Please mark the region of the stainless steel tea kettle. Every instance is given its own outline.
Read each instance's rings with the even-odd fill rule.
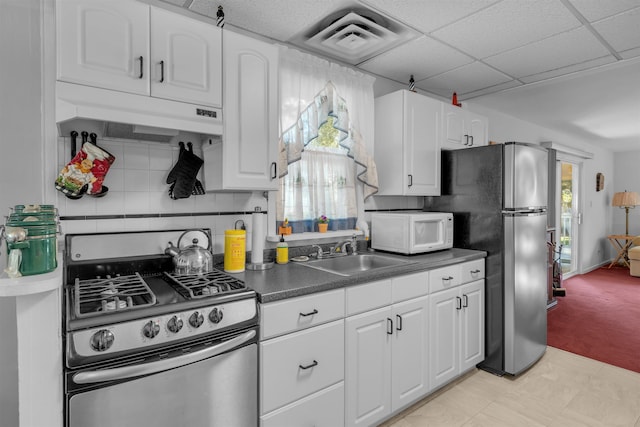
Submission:
[[[211,244],[211,240],[207,234],[201,230],[188,230],[180,236],[177,247],[171,242],[169,242],[164,254],[172,255],[175,267],[175,273],[180,274],[202,274],[213,270],[213,257],[210,250]],[[189,239],[191,239],[191,245],[185,246]]]

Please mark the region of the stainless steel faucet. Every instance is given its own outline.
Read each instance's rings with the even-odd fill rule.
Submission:
[[[357,245],[356,236],[354,233],[350,240],[344,240],[337,243],[331,252],[334,253],[339,253],[346,254],[357,255]],[[350,248],[350,253],[347,248],[348,247]]]
[[[316,253],[317,259],[321,259],[324,255],[324,253],[322,247],[316,244],[314,244],[313,243],[312,248],[315,248],[317,252]]]

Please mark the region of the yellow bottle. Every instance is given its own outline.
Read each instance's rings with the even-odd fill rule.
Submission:
[[[288,253],[288,245],[284,240],[284,238],[282,234],[281,237],[280,241],[277,246],[276,251],[276,262],[279,264],[287,264],[289,260]]]

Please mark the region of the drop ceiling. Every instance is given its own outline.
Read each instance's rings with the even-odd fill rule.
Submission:
[[[555,129],[584,131],[591,139],[603,138],[614,151],[640,148],[640,77],[635,72],[640,61],[640,0],[308,0],[164,0],[215,20],[218,6],[223,5],[226,24],[354,66],[374,75],[383,77],[408,85],[410,75],[414,76],[417,89],[449,100],[454,90],[461,101],[473,99],[480,104],[486,101],[493,108],[513,114],[523,114],[522,119]],[[616,105],[624,100],[624,106],[635,119],[635,131],[612,137],[614,133],[594,128],[599,119],[611,127],[616,115],[612,110],[597,120],[593,111],[580,112],[584,109],[607,110],[607,95],[612,87],[623,96]],[[559,97],[554,101],[558,111],[568,110],[571,126],[562,127],[563,115],[539,112],[539,104],[528,102],[524,94],[538,98],[542,96]],[[569,86],[571,97],[580,90],[593,93],[581,105],[561,96],[564,86]],[[350,12],[365,18],[355,23],[337,21]],[[387,39],[384,28],[397,36],[395,40]],[[622,81],[611,80],[610,75],[624,76]],[[621,127],[634,128],[634,123],[623,123]]]

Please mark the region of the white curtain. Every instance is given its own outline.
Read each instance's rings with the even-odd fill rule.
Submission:
[[[279,168],[282,176],[292,174],[284,179],[292,180],[299,176],[313,176],[315,180],[323,176],[336,176],[334,180],[329,179],[323,184],[326,191],[318,191],[314,200],[305,200],[311,210],[303,211],[303,194],[288,184],[286,194],[283,180],[277,208],[278,222],[284,219],[285,203],[291,213],[291,203],[297,203],[299,208],[293,218],[286,217],[290,222],[307,220],[306,229],[293,231],[312,231],[309,225],[310,215],[323,214],[343,219],[345,214],[354,220],[363,217],[363,200],[377,191],[377,174],[375,166],[369,153],[373,146],[374,108],[373,86],[374,78],[360,72],[290,48],[280,47],[280,133],[283,137],[280,142],[281,151]],[[340,131],[340,144],[343,154],[327,153],[305,150],[305,146],[317,136],[317,130],[329,116],[333,118],[333,126]],[[305,151],[305,156],[314,156],[315,161],[325,162],[323,166],[301,174],[300,167],[306,168],[305,163],[296,166]],[[353,206],[344,206],[339,202],[341,192],[349,191],[349,187],[357,191]],[[347,228],[345,224],[330,224],[330,229]],[[351,171],[348,177],[344,176],[346,168]],[[354,223],[350,223],[348,228],[353,228]]]

